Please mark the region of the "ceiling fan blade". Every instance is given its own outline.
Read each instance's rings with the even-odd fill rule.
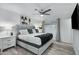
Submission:
[[[49,10],[45,10],[45,11],[41,13],[44,14],[47,12],[51,11],[51,9],[47,9]]]
[[[46,15],[51,15],[49,14],[43,14]]]
[[[41,14],[42,12],[37,9],[34,10],[37,11]]]
[[[32,14],[35,15],[41,15],[39,14]]]

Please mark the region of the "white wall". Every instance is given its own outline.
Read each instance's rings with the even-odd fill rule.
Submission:
[[[4,26],[7,27],[5,26],[9,27],[14,25],[18,23],[19,23],[20,19],[20,15],[17,13],[3,9],[0,8],[0,26]]]
[[[46,18],[44,25],[44,32],[47,33],[52,33],[53,35],[53,40],[56,40],[57,32],[58,27],[57,29],[58,20],[57,22],[56,18],[54,18],[54,19],[50,17],[50,19],[48,16],[48,20],[46,17],[45,20]],[[52,17],[53,17],[53,16],[52,15]],[[51,20],[53,21],[50,21]]]
[[[16,25],[14,24],[19,24],[20,19],[20,15],[18,13],[10,11],[0,8],[0,37],[6,36],[10,36],[11,30],[12,32],[12,26]]]
[[[57,30],[57,24],[52,24],[48,25],[44,25],[44,30],[45,28],[44,32],[47,33],[52,33],[53,35],[53,40],[56,40]]]
[[[73,42],[72,37],[72,33],[71,22],[71,18],[67,19],[61,19],[60,22],[60,37],[62,42],[71,43]]]
[[[75,30],[74,28],[73,33],[73,44],[75,52],[75,53],[79,55],[79,30]]]

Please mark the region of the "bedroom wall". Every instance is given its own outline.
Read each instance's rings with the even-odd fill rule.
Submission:
[[[19,14],[14,12],[10,11],[0,8],[0,15],[1,13],[0,18],[0,36],[6,35],[4,36],[9,35],[10,35],[10,32],[12,28],[10,28],[16,24],[19,24]]]
[[[73,29],[73,44],[75,52],[75,53],[79,55],[79,30]]]
[[[57,24],[51,24],[47,25],[44,25],[44,30],[45,28],[44,32],[47,33],[52,33],[53,35],[53,40],[56,40],[57,30]]]
[[[20,19],[19,15],[20,16],[18,13],[17,13],[10,11],[9,11],[5,9],[0,8],[0,15],[1,13],[0,18],[0,26],[8,26],[8,28],[10,24],[10,26],[13,25],[18,24]]]
[[[73,39],[72,38],[71,18],[65,19],[64,20],[63,19],[60,19],[60,34],[59,35],[57,30],[58,30],[58,27],[57,27],[58,25],[57,25],[58,24],[58,20],[57,19],[54,19],[54,21],[51,22],[46,20],[46,24],[44,25],[45,29],[44,28],[45,32],[50,32],[50,33],[53,33],[54,36],[54,40],[61,40],[63,42],[69,43],[72,44],[73,43]],[[60,39],[59,38],[58,36],[60,36]],[[52,18],[50,18],[51,20]],[[47,23],[47,22],[49,22]],[[58,34],[58,35],[57,35]],[[56,36],[57,36],[57,37]]]
[[[56,40],[57,32],[57,26],[58,22],[56,18],[56,16],[52,15],[53,16],[48,16],[43,19],[45,19],[44,22],[45,20],[44,25],[44,32],[47,33],[52,33],[53,35],[53,40]]]
[[[63,19],[65,20],[61,19],[60,22],[60,37],[62,42],[71,43],[71,45],[73,41],[72,37],[72,33],[71,22],[71,18],[67,19]]]

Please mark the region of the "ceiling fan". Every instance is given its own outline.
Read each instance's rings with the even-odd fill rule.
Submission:
[[[35,9],[35,11],[38,11],[40,15],[51,15],[47,12],[51,11],[51,9],[46,9],[48,10],[40,9],[42,10]]]

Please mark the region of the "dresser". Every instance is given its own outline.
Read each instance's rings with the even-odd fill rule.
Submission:
[[[9,48],[13,46],[16,46],[16,37],[14,36],[8,36],[6,37],[0,37],[0,49],[2,53],[4,51],[2,50]]]

